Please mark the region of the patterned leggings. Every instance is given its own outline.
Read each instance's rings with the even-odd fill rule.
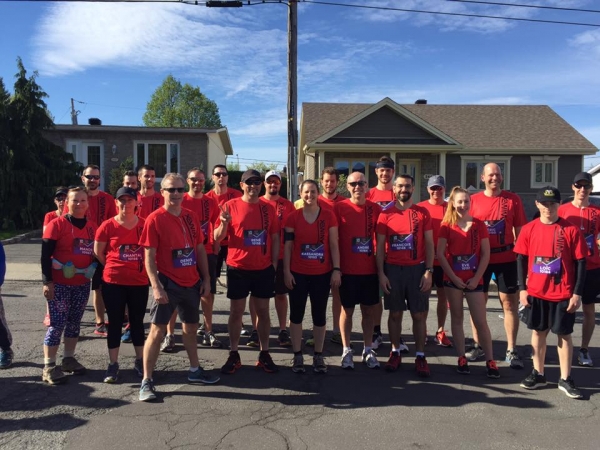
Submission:
[[[60,344],[62,333],[65,338],[75,338],[79,337],[80,331],[80,325],[89,296],[90,290],[90,282],[85,284],[76,286],[68,285],[55,284],[54,289],[54,299],[48,301],[49,312],[50,316],[50,325],[47,330],[44,341],[44,345],[52,347]]]

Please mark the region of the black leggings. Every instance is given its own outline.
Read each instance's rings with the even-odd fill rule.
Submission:
[[[108,327],[108,331],[107,344],[109,349],[120,347],[122,325],[125,313],[125,308],[127,305],[130,326],[131,338],[134,346],[144,346],[144,328],[143,321],[146,311],[148,300],[149,287],[147,285],[141,286],[132,286],[103,283],[103,295],[109,322]]]
[[[216,277],[219,278],[222,270],[223,263],[226,261],[228,253],[228,246],[221,246],[219,252],[217,256],[216,269]]]
[[[327,305],[330,288],[331,272],[320,275],[305,275],[292,272],[295,280],[294,288],[289,293],[290,315],[290,322],[296,324],[302,324],[305,312],[307,300],[310,295],[311,302],[311,313],[314,326],[319,327],[326,325],[326,315]]]

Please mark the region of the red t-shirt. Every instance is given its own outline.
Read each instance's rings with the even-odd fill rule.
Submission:
[[[229,248],[226,262],[228,266],[246,270],[263,270],[272,264],[272,235],[280,232],[275,210],[271,205],[265,202],[249,203],[240,198],[236,198],[227,202],[231,219],[227,229],[227,234],[229,242]],[[216,225],[217,229],[220,224],[220,217]]]
[[[549,301],[562,301],[572,297],[575,285],[575,260],[582,259],[588,255],[588,249],[582,232],[574,225],[561,217],[553,224],[544,224],[537,218],[523,227],[517,240],[514,251],[528,257],[528,268],[527,291],[529,295]],[[558,284],[554,282],[557,277],[561,280]]]
[[[318,202],[321,206],[330,208],[333,212],[334,205],[338,203],[343,201],[347,199],[347,198],[343,196],[338,193],[334,199],[332,200],[325,198],[321,193],[318,197]]]
[[[480,192],[471,196],[471,203],[470,214],[474,217],[484,221],[488,228],[491,249],[490,264],[511,262],[517,260],[514,251],[510,250],[494,253],[492,249],[509,246],[514,243],[514,233],[513,228],[521,227],[527,223],[527,221],[521,200],[517,194],[502,190],[499,196],[491,197],[486,196],[484,192]]]
[[[214,190],[210,190],[206,195],[211,198],[213,198],[217,202],[218,206],[222,205],[230,200],[242,197],[243,193],[238,190],[228,187],[227,192],[224,194],[217,195]],[[228,239],[226,236],[220,243],[221,246],[228,246]],[[215,230],[219,226],[220,222],[218,218],[220,215],[220,210],[218,210],[217,221],[214,226]]]
[[[196,284],[200,279],[197,266],[197,254],[196,247],[204,242],[204,238],[197,215],[192,211],[182,208],[179,216],[172,215],[163,207],[150,214],[145,222],[139,244],[145,247],[156,248],[156,262],[158,271],[174,281],[181,286],[190,287]]]
[[[396,199],[392,189],[386,190],[381,190],[376,187],[369,190],[366,194],[366,199],[376,203],[381,207],[383,211],[387,210],[391,208],[395,205]]]
[[[182,207],[193,211],[198,215],[204,237],[204,244],[207,255],[214,254],[213,246],[214,242],[214,226],[219,217],[219,208],[214,198],[203,195],[202,198],[197,199],[192,197],[187,193],[185,193],[182,202]]]
[[[435,205],[431,204],[428,200],[418,203],[418,206],[421,206],[428,210],[432,221],[433,238],[434,244],[434,249],[436,249],[439,235],[440,228],[442,220],[447,208],[447,202],[444,201],[441,205]],[[439,263],[436,256],[434,259],[434,265],[439,267]]]
[[[88,195],[88,204],[89,206],[86,215],[87,218],[99,225],[103,222],[113,217],[117,214],[117,211],[114,197],[107,193],[100,190],[97,195],[93,196]]]
[[[148,285],[148,279],[144,264],[144,248],[138,244],[145,222],[143,218],[139,218],[135,227],[130,230],[119,224],[113,217],[101,224],[96,233],[96,241],[106,243],[106,260],[103,272],[103,280],[108,283],[115,284],[133,286],[144,286]]]
[[[164,198],[159,192],[155,192],[151,195],[147,196],[143,196],[138,191],[138,216],[143,218],[147,218],[150,214],[164,205]]]
[[[427,210],[417,205],[413,204],[407,210],[401,210],[395,207],[382,212],[378,219],[376,230],[377,234],[385,235],[386,262],[390,264],[411,266],[420,264],[425,261],[426,255],[424,232],[432,230],[431,219]]]
[[[558,216],[567,220],[582,231],[588,248],[588,255],[586,259],[586,270],[590,270],[600,268],[600,208],[594,205],[590,205],[584,208],[580,208],[575,206],[570,202],[560,206],[558,210]]]
[[[479,266],[481,250],[481,241],[489,238],[488,230],[484,222],[474,218],[471,226],[468,231],[464,231],[456,225],[441,224],[438,237],[446,239],[447,244],[446,249],[446,257],[453,271],[462,281],[466,282],[473,277]],[[450,282],[450,279],[445,272],[444,279]],[[483,280],[480,278],[479,285],[483,284]]]
[[[364,205],[356,205],[348,199],[335,205],[335,211],[338,224],[338,228],[340,259],[340,267],[343,274],[356,275],[368,275],[377,273],[375,253],[375,241],[377,220],[381,212],[381,207],[375,203],[367,200]]]
[[[290,270],[297,273],[308,275],[317,275],[324,274],[332,270],[333,266],[331,257],[329,235],[330,228],[339,226],[333,210],[326,208],[321,208],[316,220],[310,225],[304,217],[304,209],[297,210],[289,216],[284,227],[294,229],[295,237],[293,242],[290,265]]]
[[[283,197],[279,197],[279,199],[275,201],[269,200],[263,196],[259,200],[266,202],[274,207],[276,212],[276,216],[278,220],[280,227],[280,249],[279,260],[283,259],[284,239],[284,229],[286,220],[288,216],[296,210],[293,203],[287,199]]]
[[[45,227],[53,220],[59,217],[56,210],[54,211],[53,211],[46,213],[44,218],[43,227]]]
[[[43,234],[44,239],[56,240],[56,246],[52,258],[63,264],[71,262],[76,269],[86,269],[91,265],[94,259],[93,247],[94,239],[97,228],[96,223],[88,219],[84,228],[80,229],[76,227],[64,216],[50,222]],[[55,283],[66,285],[83,285],[91,281],[82,274],[76,274],[71,278],[65,278],[62,269],[56,269],[53,267],[52,274],[52,278]]]

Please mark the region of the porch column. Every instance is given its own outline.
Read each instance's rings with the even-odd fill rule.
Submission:
[[[445,180],[446,178],[446,153],[447,152],[443,151],[439,154],[439,175],[443,176]]]
[[[318,151],[318,157],[317,172],[314,176],[314,179],[317,180],[319,179],[323,169],[325,168],[324,163],[325,165],[324,156],[324,151]]]

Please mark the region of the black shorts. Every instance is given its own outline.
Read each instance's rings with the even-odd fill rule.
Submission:
[[[433,268],[433,272],[432,285],[439,289],[444,287],[444,279],[443,281],[444,274],[443,270],[441,266],[434,266]]]
[[[275,277],[275,269],[271,264],[267,268],[260,270],[246,270],[228,266],[227,269],[227,297],[232,300],[243,299],[247,298],[249,294],[257,298],[269,298],[274,297]]]
[[[91,281],[91,288],[92,290],[96,290],[100,288],[102,283],[102,279],[104,266],[103,265],[98,263],[98,265],[95,271]]]
[[[466,293],[479,292],[483,292],[483,285],[478,285],[475,289],[471,290],[467,289],[462,289],[458,287],[453,283],[450,281],[446,280],[445,282],[444,280],[444,287],[446,287],[454,289],[461,290]]]
[[[306,308],[308,298],[310,297],[311,307],[311,314],[314,326],[318,327],[322,326],[326,326],[326,315],[331,279],[331,271],[323,274],[315,275],[300,274],[292,271],[295,283],[294,287],[289,294],[290,318],[290,323],[295,324],[302,324]]]
[[[541,299],[536,297],[528,296],[528,300],[531,305],[530,310],[528,311],[526,324],[529,329],[541,332],[545,331],[549,329],[555,334],[560,335],[570,335],[573,331],[576,313],[567,313],[566,310],[569,304],[569,299],[557,302],[550,301]]]
[[[217,259],[217,255],[213,254],[208,254],[207,257],[208,265],[208,269],[210,277],[210,293],[215,295],[217,291],[216,288],[216,284],[217,284],[216,280],[217,276],[216,271]]]
[[[176,309],[182,323],[199,324],[200,293],[201,281],[198,281],[194,286],[190,287],[180,286],[174,281],[162,274],[159,274],[159,280],[162,284],[168,296],[169,300],[168,304],[159,304],[153,299],[150,311],[150,322],[157,325],[167,325],[173,313]]]
[[[274,289],[275,295],[284,295],[289,293],[289,290],[285,284],[284,280],[283,261],[279,259],[275,279],[275,285]]]
[[[379,283],[377,273],[370,275],[342,275],[340,289],[339,287],[341,303],[344,308],[353,308],[358,304],[366,306],[370,306],[378,304],[379,300]]]
[[[600,293],[600,268],[589,270],[586,273],[584,288],[582,298],[582,304],[591,304],[600,303],[600,299],[597,297]]]
[[[421,280],[425,271],[425,267],[424,263],[412,266],[404,266],[389,264],[386,263],[384,269],[386,275],[391,285],[391,290],[390,294],[384,294],[384,309],[392,311],[403,311],[410,310],[411,313],[417,313],[429,311],[429,292],[421,292],[420,287]]]
[[[514,262],[491,264],[489,264],[483,276],[483,292],[488,293],[492,274],[495,274],[498,291],[507,294],[513,294],[518,291],[517,280],[517,264],[515,260]]]

